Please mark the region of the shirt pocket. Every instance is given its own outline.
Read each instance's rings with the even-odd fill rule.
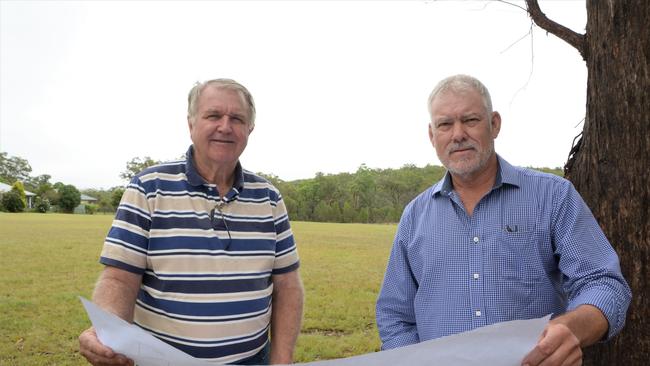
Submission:
[[[534,225],[518,224],[506,224],[502,229],[499,235],[499,241],[497,245],[497,252],[498,272],[502,279],[515,285],[535,284],[541,280],[543,276],[539,262],[539,255],[537,245],[537,235],[535,231]]]

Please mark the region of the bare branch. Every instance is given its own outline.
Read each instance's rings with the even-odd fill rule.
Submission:
[[[496,0],[497,2],[501,2],[507,4],[521,9],[527,12],[527,9],[524,8],[516,4],[512,3],[508,1],[502,0]]]
[[[530,72],[529,73],[528,78],[524,85],[516,91],[512,98],[510,102],[510,106],[519,93],[526,89],[532,77],[534,69],[534,53],[533,24],[531,23],[528,34],[526,35],[530,35],[531,62]],[[520,39],[520,40],[524,38],[525,38],[525,36]]]
[[[532,26],[531,26],[528,32],[518,39],[511,44],[499,53],[501,54],[505,53],[507,51],[515,45],[524,39],[530,36],[531,38],[532,36]]]
[[[529,15],[534,22],[540,27],[548,32],[553,34],[568,43],[575,48],[576,48],[584,60],[586,60],[585,35],[577,33],[566,27],[548,18],[541,10],[538,3],[538,0],[526,0]]]

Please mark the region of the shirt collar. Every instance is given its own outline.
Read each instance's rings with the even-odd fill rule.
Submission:
[[[194,148],[191,144],[186,153],[186,169],[185,173],[188,181],[192,186],[197,186],[206,185],[210,184],[198,173],[194,161]],[[235,168],[234,177],[233,189],[235,190],[235,194],[239,194],[243,190],[244,180],[244,176],[243,169],[239,161],[238,161]]]
[[[520,185],[520,178],[515,168],[499,155],[497,153],[497,159],[498,167],[495,182],[493,188],[494,189],[500,188],[503,184],[519,187]],[[448,196],[453,190],[451,174],[447,171],[442,179],[433,187],[432,196],[440,195]]]
[[[497,154],[499,166],[497,177],[494,188],[499,188],[504,184],[511,185],[516,187],[520,187],[521,183],[521,178],[517,171],[517,169],[500,156]]]

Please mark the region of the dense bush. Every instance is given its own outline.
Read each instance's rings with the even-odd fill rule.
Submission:
[[[84,205],[85,209],[85,213],[91,215],[97,212],[98,208],[98,205],[94,204],[86,204]]]
[[[70,213],[80,204],[81,200],[81,195],[77,188],[72,185],[64,185],[59,188],[59,200],[58,205],[61,211]]]
[[[36,197],[33,209],[35,213],[36,212],[45,213],[49,211],[51,207],[49,200],[46,198]]]
[[[11,212],[21,212],[25,209],[25,205],[18,192],[13,190],[2,194],[2,205],[6,211]]]

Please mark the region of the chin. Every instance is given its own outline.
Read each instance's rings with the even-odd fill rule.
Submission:
[[[448,170],[454,174],[463,176],[472,174],[480,169],[480,164],[476,161],[464,161],[452,163],[448,165]]]

